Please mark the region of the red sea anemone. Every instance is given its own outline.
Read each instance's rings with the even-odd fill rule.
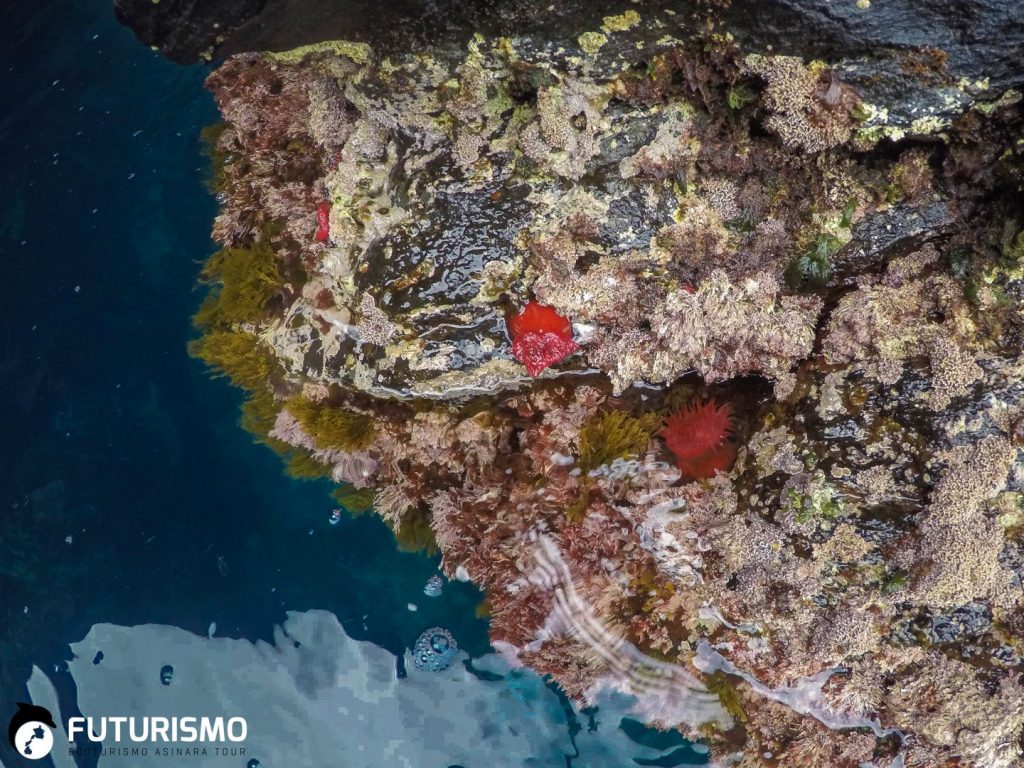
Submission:
[[[713,400],[684,407],[669,417],[660,435],[676,457],[677,465],[687,480],[714,477],[717,470],[728,471],[736,457],[737,448],[733,439],[735,420],[728,403],[718,406]]]
[[[578,344],[572,339],[572,326],[569,320],[558,313],[554,308],[531,300],[518,314],[506,319],[507,328],[512,341],[512,355],[525,366],[529,375],[535,376],[548,367],[562,360],[578,349]]]
[[[315,235],[316,242],[324,242],[329,238],[330,232],[330,217],[331,204],[326,201],[319,203],[316,209],[316,218],[318,228]]]

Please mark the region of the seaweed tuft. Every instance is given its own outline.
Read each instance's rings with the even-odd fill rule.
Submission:
[[[659,414],[651,413],[635,417],[624,411],[611,411],[595,417],[581,429],[579,439],[579,468],[584,472],[589,472],[616,459],[623,459],[638,455],[645,450],[653,434],[661,424],[662,418]]]
[[[366,448],[373,440],[375,433],[374,423],[371,416],[322,403],[316,403],[301,395],[297,395],[289,399],[286,407],[312,439],[318,449],[334,449],[344,451],[357,451]]]
[[[214,371],[214,375],[227,377],[234,386],[254,392],[265,389],[268,381],[280,375],[279,364],[269,348],[256,335],[243,331],[209,330],[201,337],[189,342],[188,351],[191,356],[202,360]]]

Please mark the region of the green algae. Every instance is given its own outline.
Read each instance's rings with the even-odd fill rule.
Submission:
[[[197,328],[205,328],[258,321],[262,318],[268,305],[284,286],[284,280],[279,270],[277,257],[269,241],[265,238],[249,248],[224,248],[210,257],[204,265],[200,275],[201,281],[215,286],[192,319]]]
[[[880,590],[883,595],[888,595],[902,590],[906,588],[908,583],[908,575],[905,571],[899,570],[894,572],[885,578],[880,586]]]
[[[639,417],[635,417],[624,411],[612,411],[597,416],[591,420],[581,429],[579,439],[579,468],[584,472],[589,472],[616,459],[624,459],[640,454],[647,446],[655,430],[661,425],[662,417],[656,413],[645,414]]]
[[[590,490],[593,484],[593,479],[588,476],[583,476],[580,480],[579,489],[576,497],[566,506],[565,513],[566,519],[570,522],[577,523],[582,521],[590,504]]]
[[[582,427],[578,441],[579,457],[577,464],[583,475],[580,480],[578,493],[565,509],[566,518],[571,522],[581,522],[589,505],[589,495],[593,482],[588,473],[617,459],[626,459],[640,454],[645,450],[653,434],[662,423],[663,417],[657,413],[650,413],[635,417],[624,411],[612,411],[596,416]]]
[[[665,417],[696,401],[697,396],[700,390],[691,378],[684,377],[671,384],[668,391],[664,394],[659,412]]]
[[[633,604],[630,609],[630,614],[635,615],[639,613],[648,614],[655,610],[659,604],[671,598],[676,592],[675,585],[660,578],[658,572],[652,568],[646,568],[639,571],[629,582],[629,590],[633,596],[632,600]]]
[[[226,166],[232,159],[231,153],[225,152],[219,148],[218,144],[221,137],[228,126],[226,122],[221,121],[205,127],[200,131],[200,141],[203,155],[209,160],[209,175],[205,181],[206,188],[211,194],[216,195],[227,190],[228,178]]]
[[[374,437],[375,431],[373,420],[371,416],[322,403],[316,403],[301,395],[296,395],[288,400],[286,407],[293,417],[297,420],[319,449],[334,449],[344,451],[357,451],[367,447]]]
[[[743,84],[738,84],[728,89],[726,101],[730,109],[739,110],[748,104],[756,101],[757,97],[756,93],[749,87]]]
[[[830,486],[823,484],[819,487],[816,487],[806,494],[801,494],[792,488],[787,491],[788,503],[794,512],[796,523],[803,525],[816,522],[820,525],[826,525],[838,519],[843,513],[843,506],[841,501],[834,496]],[[816,480],[823,481],[823,476],[819,472]]]
[[[203,360],[213,371],[215,376],[226,376],[234,386],[254,392],[266,388],[267,382],[280,375],[280,366],[271,349],[252,333],[232,330],[209,329],[201,337],[189,342],[188,351],[191,356]]]
[[[283,405],[269,389],[259,389],[251,393],[242,406],[240,424],[242,428],[252,435],[254,442],[266,445],[283,457],[287,455],[294,449],[291,445],[270,436]]]
[[[717,695],[724,709],[736,720],[740,722],[747,722],[747,717],[742,706],[742,697],[737,687],[723,671],[717,671],[705,677],[705,684],[710,692]]]
[[[439,550],[433,530],[430,525],[431,516],[426,507],[420,506],[409,511],[404,514],[395,533],[397,544],[400,551],[413,553],[422,552],[430,556],[438,555]]]
[[[356,488],[349,484],[341,484],[331,492],[332,499],[351,516],[360,516],[372,511],[375,500],[375,490],[371,488]]]
[[[330,467],[315,459],[309,452],[295,451],[287,459],[285,465],[285,472],[291,479],[306,480],[314,480],[328,478],[330,474]]]
[[[1024,255],[1024,228],[1020,227],[1015,219],[1007,219],[1004,223],[1000,237],[999,250],[1002,266],[1011,267],[1019,265]]]
[[[820,288],[826,284],[832,273],[832,259],[842,246],[842,240],[830,233],[824,232],[819,234],[811,246],[795,257],[785,271],[784,276],[787,283],[794,290],[804,287]]]

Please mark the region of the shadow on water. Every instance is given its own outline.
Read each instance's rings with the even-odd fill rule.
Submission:
[[[237,425],[240,397],[186,356],[190,316],[200,299],[192,289],[199,263],[212,249],[208,236],[216,205],[202,188],[206,170],[197,139],[201,127],[216,120],[216,108],[202,87],[205,69],[173,65],[142,46],[115,21],[110,0],[4,5],[0,17],[6,35],[0,46],[0,142],[5,156],[0,168],[0,425],[0,712],[26,697],[24,685],[34,662],[52,672],[68,654],[67,642],[80,639],[94,622],[174,624],[204,635],[214,621],[219,635],[267,638],[286,610],[325,608],[339,615],[348,633],[399,653],[426,625],[445,624],[472,654],[486,651],[485,624],[473,617],[478,595],[466,585],[453,585],[433,601],[420,591],[437,564],[428,557],[397,553],[391,533],[373,516],[327,525],[331,504],[325,485],[287,480],[276,455],[252,442]],[[4,739],[0,758],[9,763],[9,747]]]

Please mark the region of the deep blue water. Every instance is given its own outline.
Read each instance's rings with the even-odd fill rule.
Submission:
[[[25,698],[24,685],[33,662],[52,671],[93,623],[168,623],[202,634],[216,621],[219,635],[265,637],[287,609],[323,608],[338,614],[348,633],[400,652],[426,625],[445,624],[472,653],[486,650],[486,625],[473,616],[479,595],[468,585],[450,585],[441,599],[429,600],[420,591],[437,564],[426,556],[397,553],[391,533],[372,515],[330,526],[328,486],[287,480],[278,458],[237,427],[240,396],[188,357],[189,318],[201,299],[193,287],[200,262],[214,249],[208,235],[216,205],[202,185],[207,169],[197,138],[201,127],[216,120],[216,108],[202,87],[205,68],[174,66],[140,44],[114,20],[111,0],[63,0],[43,3],[3,3],[0,12],[0,293],[0,696],[3,713]],[[0,759],[10,764],[9,745],[0,738]]]

